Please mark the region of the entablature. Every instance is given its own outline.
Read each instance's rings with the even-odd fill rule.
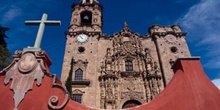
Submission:
[[[83,80],[76,80],[72,81],[72,85],[75,86],[89,86],[91,82],[90,81],[90,80],[85,79]]]
[[[150,35],[152,37],[154,36],[163,37],[169,34],[171,34],[177,37],[183,37],[183,36],[185,37],[187,33],[186,32],[182,32],[181,27],[178,25],[166,26],[154,25],[152,26],[148,29],[149,36]]]
[[[133,71],[123,71],[118,73],[121,75],[119,76],[124,77],[139,77],[141,74],[141,72]]]

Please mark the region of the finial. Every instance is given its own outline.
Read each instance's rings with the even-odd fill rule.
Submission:
[[[124,27],[128,27],[128,25],[126,21],[124,23]]]
[[[93,4],[94,2],[99,3],[97,0],[81,0],[82,4]]]

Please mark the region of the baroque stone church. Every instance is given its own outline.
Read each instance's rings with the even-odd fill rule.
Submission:
[[[72,77],[72,99],[87,106],[104,109],[118,109],[127,108],[146,103],[148,103],[154,99],[167,85],[172,78],[174,74],[173,70],[171,68],[175,60],[179,57],[189,57],[191,56],[185,39],[186,33],[181,31],[181,27],[177,25],[167,26],[154,25],[148,28],[147,34],[143,36],[131,30],[125,21],[124,26],[119,32],[116,32],[111,35],[106,35],[102,33],[103,21],[103,6],[96,0],[82,0],[78,3],[74,3],[72,6],[72,16],[68,32],[66,34],[66,45],[61,77],[61,81],[65,84],[68,77]],[[72,74],[70,74],[70,70],[74,70]]]

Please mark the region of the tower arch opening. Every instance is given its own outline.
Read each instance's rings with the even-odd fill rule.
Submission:
[[[91,26],[92,24],[92,12],[90,11],[84,11],[80,14],[81,20],[81,26]]]
[[[134,107],[142,104],[142,103],[136,100],[129,100],[127,101],[123,104],[122,109],[124,109]]]

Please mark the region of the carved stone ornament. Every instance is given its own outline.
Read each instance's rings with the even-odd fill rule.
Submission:
[[[125,23],[124,27],[121,32],[113,34],[112,39],[112,48],[107,48],[106,54],[101,63],[99,80],[100,82],[100,98],[101,96],[100,105],[101,109],[120,109],[125,102],[129,100],[137,100],[143,103],[149,102],[155,98],[163,89],[163,83],[161,75],[160,67],[159,66],[152,56],[149,48],[144,48],[141,42],[141,36],[137,34],[132,32],[128,27],[127,23]],[[127,72],[126,68],[126,60],[132,61],[132,70]],[[176,39],[170,38],[171,41]]]
[[[69,94],[65,87],[60,84],[59,85],[56,81],[57,78],[56,75],[53,75],[53,79],[52,88],[57,88],[62,90],[65,94],[64,93],[64,98],[63,102],[59,105],[57,105],[59,100],[58,96],[54,95],[49,98],[48,103],[49,108],[53,110],[59,110],[63,108],[64,106],[65,108],[65,106],[69,100],[70,99]]]
[[[123,54],[125,54],[129,53],[130,54],[135,55],[136,50],[135,47],[130,43],[132,42],[124,42],[123,49],[122,50]]]
[[[121,99],[143,99],[144,97],[144,93],[142,92],[128,91],[130,92],[122,92],[121,95]]]
[[[12,64],[8,71],[6,73],[6,77],[4,81],[4,82],[6,86],[9,82],[11,78],[12,80],[11,87],[10,87],[14,92],[14,99],[15,105],[14,110],[16,110],[19,104],[24,98],[25,95],[27,91],[31,90],[33,87],[34,80],[36,79],[38,87],[39,85],[40,87],[44,73],[43,71],[47,70],[46,69],[44,66],[43,62],[41,59],[39,60],[36,59],[36,56],[40,56],[42,54],[39,52],[24,52],[24,53],[17,51],[15,54],[15,59]],[[21,57],[21,58],[18,57],[22,56]]]
[[[93,2],[99,3],[97,0],[81,0],[82,2],[82,4],[86,4],[87,2],[88,1],[89,1],[90,4],[93,4]]]
[[[171,26],[167,26],[153,25],[155,26],[151,26],[149,29],[149,31],[150,35],[154,35],[165,36],[169,34],[175,35],[176,36],[180,36],[178,37],[183,36],[187,35],[186,34],[185,32],[182,32],[180,26],[176,25]]]
[[[42,84],[42,80],[45,74],[50,75],[48,76],[53,76],[54,80],[52,86],[53,87],[57,87],[63,90],[63,91],[67,91],[60,85],[55,83],[56,79],[56,76],[54,75],[49,74],[46,67],[44,66],[48,65],[47,66],[51,65],[51,62],[44,51],[23,51],[25,52],[20,51],[16,51],[15,53],[13,62],[6,68],[2,71],[5,71],[6,72],[6,76],[4,82],[5,85],[8,85],[10,80],[11,80],[11,84],[10,89],[14,91],[14,110],[17,110],[19,105],[22,101],[24,99],[25,95],[29,90],[33,89],[34,82],[36,79],[36,83],[38,87],[39,86]],[[54,104],[58,101],[58,97],[54,96],[51,97],[48,102],[49,107],[54,108],[52,109],[60,108],[67,103],[68,97],[68,93],[66,92],[65,100],[61,106],[54,106]]]
[[[168,44],[176,44],[177,42],[177,38],[173,35],[168,35],[164,37],[164,38]]]

